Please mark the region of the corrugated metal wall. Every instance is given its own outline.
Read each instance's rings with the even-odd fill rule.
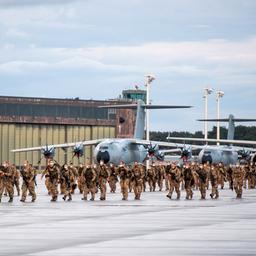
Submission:
[[[115,138],[115,128],[107,126],[82,126],[60,125],[45,125],[23,124],[8,124],[0,123],[0,161],[8,160],[18,166],[23,164],[23,160],[27,160],[35,166],[37,165],[42,156],[40,152],[12,153],[9,150],[14,149],[41,146],[45,145],[65,143],[63,142],[73,142],[101,138]],[[61,149],[56,149],[55,160],[61,164],[63,164],[65,160],[65,152]],[[85,147],[85,154],[80,161],[83,162],[90,161],[92,154],[92,147]],[[75,165],[79,163],[77,158],[72,159],[72,149],[70,148],[67,152],[67,162],[73,161]],[[41,164],[44,165],[44,159]]]

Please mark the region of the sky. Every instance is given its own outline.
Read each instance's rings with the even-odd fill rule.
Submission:
[[[203,92],[206,87],[214,88],[214,93],[209,96],[209,118],[216,118],[216,92],[221,89],[225,94],[221,101],[221,117],[226,117],[231,113],[238,118],[256,118],[255,98],[256,92],[256,0],[250,0],[104,0],[0,0],[0,95],[23,96],[93,99],[111,99],[120,95],[123,89],[134,88],[136,84],[141,88],[145,88],[145,75],[154,74],[156,78],[152,84],[151,99],[153,104],[165,104],[192,105],[193,109],[173,110],[151,110],[151,130],[168,131],[195,131],[203,129],[203,124],[195,120],[204,117],[204,107]]]

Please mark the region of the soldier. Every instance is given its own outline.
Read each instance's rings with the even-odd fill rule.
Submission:
[[[120,180],[120,182],[121,192],[123,196],[122,200],[127,200],[128,198],[128,186],[129,180],[131,176],[130,170],[125,166],[123,161],[121,161],[119,166],[118,167],[117,172],[119,176]]]
[[[147,172],[147,178],[150,189],[150,192],[154,192],[156,187],[156,167],[154,163],[150,166],[150,167]]]
[[[165,171],[165,169],[163,165],[158,165],[156,169],[156,176],[157,182],[159,189],[159,191],[162,191],[163,187],[163,183]]]
[[[226,180],[226,174],[225,169],[223,165],[223,163],[219,163],[217,168],[218,174],[218,185],[220,185],[222,190],[223,188],[224,190],[224,183]]]
[[[44,173],[46,178],[49,178],[48,184],[49,188],[50,194],[52,197],[51,201],[53,202],[57,201],[58,193],[58,184],[60,176],[60,172],[59,165],[52,160],[50,160],[46,169]]]
[[[143,182],[143,173],[142,166],[141,168],[138,164],[138,162],[134,162],[134,166],[131,172],[131,179],[133,186],[133,188],[135,196],[135,200],[140,200],[141,192],[142,194]]]
[[[188,165],[190,164],[186,164],[184,169],[183,172],[183,176],[185,184],[186,195],[186,199],[188,200],[193,198],[193,194],[192,187],[194,186],[195,182],[195,180],[192,168],[190,168],[192,167]]]
[[[72,162],[71,162],[69,166],[69,168],[71,171],[73,175],[72,177],[73,177],[71,181],[71,193],[74,194],[75,192],[76,187],[77,189],[77,181],[76,183],[78,176],[78,171],[76,167],[74,166]]]
[[[116,191],[116,184],[118,181],[117,173],[116,171],[116,167],[111,163],[110,162],[109,174],[109,178],[108,182],[110,187],[110,193],[115,193]]]
[[[29,193],[32,197],[32,202],[35,202],[36,198],[35,187],[35,181],[36,173],[35,169],[31,166],[27,160],[25,160],[23,165],[23,169],[21,171],[21,175],[23,180],[22,189],[22,196],[20,201],[23,202],[25,202],[27,195],[28,190],[29,192]]]
[[[203,165],[201,164],[200,164],[198,169],[196,169],[195,174],[197,175],[199,184],[197,185],[199,185],[199,189],[201,194],[201,199],[206,199],[206,195],[207,181],[207,171],[205,170]]]
[[[248,183],[248,189],[249,187],[249,181],[250,171],[250,167],[247,161],[242,167],[244,171],[244,181],[243,188],[246,189],[247,187],[247,181]]]
[[[46,176],[47,170],[47,168],[42,172],[41,177],[41,181],[45,176],[45,185],[49,196],[51,193],[50,192],[49,177],[50,176]]]
[[[219,197],[218,186],[218,173],[217,169],[213,164],[210,169],[210,180],[212,189],[212,193],[210,195],[212,199],[217,199]]]
[[[100,165],[98,169],[99,181],[100,195],[100,200],[106,200],[106,188],[107,190],[106,185],[107,181],[109,174],[108,176],[108,171],[106,166],[103,161],[100,161]]]
[[[82,173],[83,173],[85,166],[81,163],[80,162],[78,169],[78,176],[77,183],[80,194],[84,194],[83,193],[84,182]]]
[[[249,189],[254,189],[256,185],[256,162],[255,164],[251,163],[248,177],[248,185]]]
[[[0,201],[1,203],[2,195],[3,193],[6,188],[6,190],[9,196],[9,201],[7,202],[13,202],[14,191],[13,182],[14,173],[13,172],[13,168],[11,168],[10,164],[6,161],[4,161],[0,172]]]
[[[233,183],[235,191],[237,195],[238,200],[239,199],[242,198],[242,194],[243,184],[244,176],[245,174],[243,168],[240,167],[238,163],[234,168],[233,171]]]
[[[74,175],[72,171],[68,166],[69,165],[65,164],[61,167],[60,172],[60,182],[62,186],[64,193],[63,200],[65,201],[68,196],[68,201],[70,201],[72,200],[71,189],[72,189],[71,184],[74,179]]]
[[[181,169],[174,163],[170,164],[172,165],[167,165],[166,168],[166,173],[168,178],[169,184],[169,192],[167,196],[170,200],[172,197],[172,196],[174,189],[177,194],[177,199],[180,199],[180,185],[182,174]]]
[[[169,191],[169,183],[167,171],[167,167],[169,165],[164,166],[164,173],[165,185],[166,191]]]
[[[199,182],[198,177],[199,176],[195,175],[196,171],[199,167],[198,166],[195,162],[192,162],[190,167],[192,171],[194,178],[194,185],[191,187],[197,190],[199,189]]]
[[[143,186],[143,190],[145,193],[146,189],[147,177],[147,173],[146,166],[143,164],[141,164],[141,168],[143,173],[143,182],[142,180]]]
[[[14,176],[14,186],[15,186],[17,191],[17,195],[20,196],[20,174],[19,170],[17,170],[16,166],[14,164],[12,165]]]
[[[95,170],[91,165],[87,165],[86,168],[83,169],[83,171],[81,175],[83,178],[83,196],[82,200],[83,200],[87,201],[87,197],[90,192],[91,194],[91,199],[89,200],[93,201],[95,200],[95,196],[97,189],[96,184],[97,178],[97,174]]]
[[[233,171],[231,165],[227,166],[226,166],[225,170],[226,168],[226,174],[227,180],[229,183],[229,189],[233,190],[233,179],[232,175]]]

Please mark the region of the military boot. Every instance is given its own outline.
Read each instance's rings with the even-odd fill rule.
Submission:
[[[13,198],[10,198],[8,202],[11,203],[13,202]]]
[[[20,202],[25,202],[25,199],[21,199]]]

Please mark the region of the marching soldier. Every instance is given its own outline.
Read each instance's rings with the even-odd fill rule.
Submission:
[[[13,202],[14,191],[13,182],[14,173],[13,172],[13,168],[11,168],[10,164],[6,161],[4,161],[2,167],[0,171],[0,201],[1,203],[2,195],[3,193],[6,188],[6,190],[9,196],[9,201],[7,202]]]
[[[147,178],[150,189],[150,192],[154,192],[156,187],[156,168],[155,164],[152,164],[147,172]]]
[[[198,178],[198,182],[199,188],[201,195],[201,199],[206,199],[206,195],[207,181],[207,171],[205,170],[203,165],[201,164],[200,163],[198,170],[197,168],[195,174],[196,174]]]
[[[172,163],[171,165],[167,165],[166,168],[166,173],[168,178],[169,184],[169,192],[167,196],[170,200],[172,197],[172,195],[174,190],[174,188],[177,195],[177,199],[180,199],[180,185],[182,174],[181,170],[176,164]]]
[[[49,190],[50,194],[52,197],[51,201],[53,202],[57,201],[58,193],[58,184],[60,176],[60,170],[59,165],[52,160],[50,160],[46,169],[44,173],[46,178],[49,178],[48,183]]]
[[[212,199],[217,199],[219,197],[218,186],[218,173],[217,169],[213,164],[210,169],[210,180],[212,189],[212,193],[210,195]]]
[[[226,174],[225,169],[222,163],[219,163],[217,168],[218,172],[218,185],[222,186],[221,187],[221,189],[224,189],[224,183],[226,180]]]
[[[116,168],[111,162],[109,170],[109,179],[108,183],[109,181],[110,191],[111,193],[115,193],[116,191],[116,183],[118,182],[117,171],[116,173]]]
[[[22,187],[22,196],[20,201],[23,202],[25,202],[27,195],[28,190],[29,192],[29,193],[32,197],[32,202],[35,202],[36,198],[35,188],[35,184],[36,170],[31,166],[27,160],[25,160],[23,165],[23,169],[21,171],[21,175],[23,180]]]
[[[17,195],[20,196],[20,174],[19,170],[17,170],[16,166],[14,164],[12,165],[14,176],[14,186],[15,186],[17,191]]]
[[[233,183],[235,191],[237,195],[238,200],[239,199],[242,198],[243,182],[245,173],[244,172],[243,168],[240,167],[238,163],[234,168],[233,171]]]
[[[71,162],[69,166],[69,168],[71,171],[73,175],[72,177],[73,177],[71,181],[71,193],[74,194],[75,192],[76,187],[77,189],[77,181],[76,183],[78,176],[78,171],[76,167],[74,166],[72,162]]]
[[[156,168],[156,176],[157,182],[159,189],[159,191],[162,191],[163,187],[163,183],[165,171],[165,169],[163,165],[158,165]]]
[[[91,193],[91,197],[90,200],[93,201],[95,200],[95,196],[97,189],[96,184],[97,178],[97,174],[95,168],[94,169],[91,165],[87,165],[85,169],[84,167],[82,174],[81,175],[83,178],[83,196],[82,200],[83,200],[87,201],[87,197],[89,193]]]
[[[225,170],[226,168],[226,174],[227,180],[229,183],[229,189],[233,190],[233,179],[232,175],[233,171],[231,165],[227,166],[226,166]]]
[[[146,166],[143,164],[141,164],[141,166],[143,174],[143,182],[142,180],[143,184],[143,190],[145,193],[146,189],[147,177],[147,173]]]
[[[106,192],[107,188],[106,185],[107,181],[109,174],[108,176],[108,171],[106,166],[103,161],[100,161],[100,166],[98,168],[98,172],[100,193],[101,193],[100,196],[100,200],[106,200]]]
[[[185,184],[186,195],[186,199],[188,199],[188,200],[193,198],[193,194],[192,187],[194,186],[195,182],[195,180],[192,169],[189,165],[190,164],[186,164],[184,169],[183,172],[183,176]]]
[[[80,194],[83,194],[83,185],[84,187],[83,183],[84,183],[82,172],[83,173],[85,166],[81,163],[80,162],[78,169],[78,176],[77,183]]]
[[[65,201],[68,196],[68,201],[70,201],[72,200],[71,189],[72,189],[71,184],[74,179],[74,175],[72,171],[68,166],[69,165],[65,164],[61,167],[60,172],[60,182],[63,188],[64,193],[63,200]]]
[[[118,167],[117,171],[119,176],[120,182],[121,192],[123,196],[122,200],[127,200],[128,198],[128,190],[129,180],[131,176],[130,170],[125,166],[123,161],[121,161],[119,166]]]
[[[142,194],[143,180],[143,173],[142,169],[138,164],[138,162],[135,162],[131,174],[131,179],[133,186],[133,188],[135,196],[135,200],[140,200],[141,192]]]

